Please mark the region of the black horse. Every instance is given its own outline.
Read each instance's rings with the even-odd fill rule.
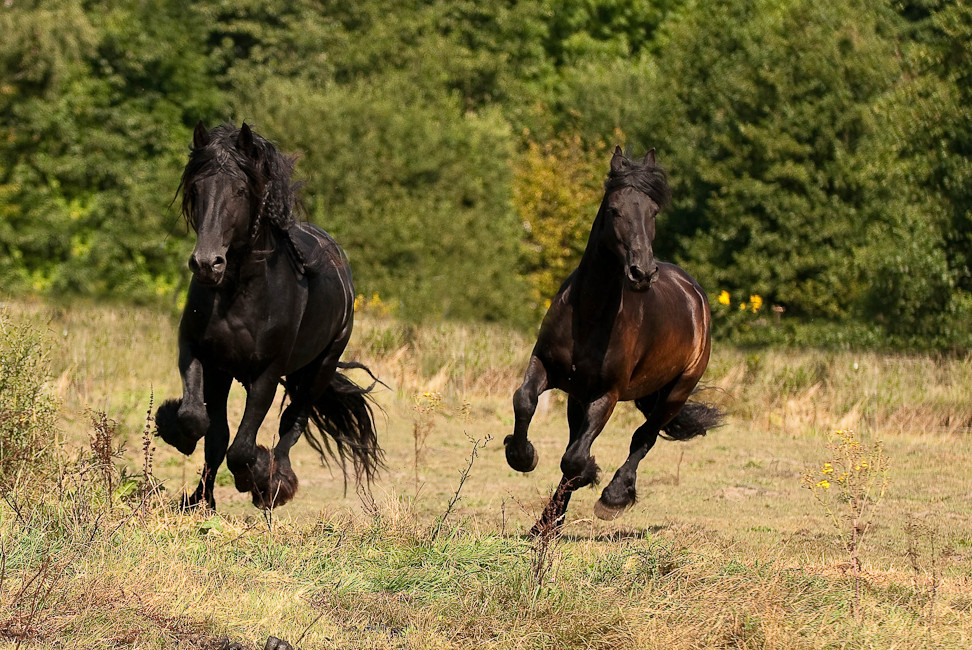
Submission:
[[[685,404],[706,369],[710,353],[710,312],[707,297],[695,281],[678,266],[655,261],[652,248],[656,214],[669,201],[670,193],[665,172],[655,165],[654,148],[640,161],[631,161],[617,147],[612,158],[604,196],[580,264],[561,287],[545,316],[523,382],[514,395],[515,431],[505,439],[507,463],[515,470],[527,472],[535,468],[539,456],[526,436],[541,393],[554,387],[568,393],[569,443],[561,461],[563,480],[531,532],[541,534],[561,526],[572,491],[597,481],[599,469],[591,454],[591,445],[606,424],[619,400],[632,400],[647,420],[634,432],[628,457],[601,495],[593,512],[602,519],[614,519],[636,500],[636,468],[663,430],[669,439],[684,440],[703,434],[722,420],[718,408],[695,402]]]
[[[291,183],[294,161],[246,126],[219,125],[210,131],[200,122],[195,129],[190,153],[180,186],[183,215],[198,237],[189,264],[193,274],[179,331],[179,365],[183,386],[183,399],[164,402],[155,414],[159,436],[185,454],[191,454],[200,438],[205,437],[205,463],[198,488],[183,504],[215,506],[213,491],[215,475],[225,456],[239,492],[251,491],[254,505],[265,509],[288,502],[295,494],[298,483],[288,453],[304,431],[322,458],[337,458],[347,479],[346,460],[352,460],[356,480],[370,480],[382,461],[367,393],[337,370],[364,366],[339,362],[352,333],[354,292],[349,264],[341,248],[321,229],[295,219],[297,187]],[[273,402],[278,384],[282,384],[290,401],[280,418],[279,438],[272,454],[256,442],[258,430]],[[244,413],[231,447],[226,408],[227,396],[233,379],[240,381],[247,391]],[[310,434],[309,419],[322,434],[319,440]]]

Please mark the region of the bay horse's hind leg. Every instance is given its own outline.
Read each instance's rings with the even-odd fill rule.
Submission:
[[[658,392],[635,400],[635,406],[646,416],[646,422],[637,429],[633,435],[627,459],[616,472],[610,483],[604,489],[594,508],[595,515],[601,519],[610,520],[617,518],[636,501],[636,490],[637,470],[641,461],[655,443],[661,430],[671,425],[675,422],[696,385],[698,380],[697,376],[684,374]],[[704,428],[695,431],[684,439],[705,433]]]
[[[539,395],[547,389],[548,383],[546,370],[541,362],[536,356],[532,356],[522,384],[515,393],[513,401],[515,420],[513,434],[506,437],[504,441],[506,458],[510,467],[519,472],[531,472],[538,464],[538,455],[533,445],[528,441],[528,430],[537,407]]]
[[[655,409],[663,397],[658,393],[635,401],[635,405],[640,409],[647,419],[634,433],[630,444],[628,457],[614,475],[610,483],[606,486],[594,507],[594,514],[599,518],[605,520],[614,520],[636,501],[636,487],[637,469],[640,462],[656,442],[662,421],[671,409]]]
[[[617,403],[617,393],[608,393],[588,405],[573,398],[568,399],[568,422],[570,430],[570,440],[561,461],[563,476],[557,489],[537,522],[531,530],[532,535],[542,535],[562,525],[568,504],[573,491],[597,481],[599,469],[591,453],[591,446],[608,421]]]

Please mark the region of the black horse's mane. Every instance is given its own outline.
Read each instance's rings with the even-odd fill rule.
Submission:
[[[661,208],[665,207],[671,200],[671,190],[669,186],[666,173],[663,168],[641,161],[631,160],[625,153],[620,166],[617,170],[612,169],[605,181],[606,194],[624,187],[630,187],[647,195]]]
[[[214,127],[208,132],[208,142],[201,147],[191,146],[188,160],[177,192],[182,192],[181,211],[189,227],[196,229],[194,214],[194,195],[187,190],[197,178],[220,172],[245,180],[258,206],[251,227],[251,237],[255,239],[264,221],[286,237],[288,251],[302,271],[304,261],[290,234],[290,228],[298,223],[296,212],[299,207],[298,194],[302,183],[292,183],[292,178],[296,157],[282,154],[273,143],[252,131],[252,150],[246,153],[238,148],[241,129],[228,122]]]

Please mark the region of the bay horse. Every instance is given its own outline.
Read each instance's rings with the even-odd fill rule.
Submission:
[[[601,519],[615,519],[636,500],[636,474],[638,465],[660,436],[683,441],[703,434],[720,423],[723,416],[719,408],[696,402],[686,403],[706,369],[711,349],[710,328],[711,316],[707,297],[697,283],[680,267],[654,259],[655,216],[671,199],[665,171],[656,165],[654,148],[641,160],[631,160],[617,146],[612,157],[604,195],[580,263],[563,284],[546,313],[522,383],[513,396],[514,430],[504,441],[507,462],[515,471],[532,472],[539,457],[527,434],[541,393],[554,388],[566,392],[569,441],[561,462],[562,480],[531,533],[544,535],[562,525],[572,491],[597,482],[599,468],[591,454],[591,445],[608,421],[619,400],[632,401],[647,420],[633,433],[629,454],[597,501],[593,512]]]
[[[322,229],[296,219],[298,186],[290,181],[295,162],[244,123],[239,129],[227,123],[208,130],[201,122],[195,127],[189,157],[180,184],[182,215],[198,237],[189,262],[192,277],[180,325],[178,362],[183,388],[183,398],[162,403],[155,414],[158,436],[184,454],[191,455],[199,439],[205,437],[205,462],[198,487],[192,495],[185,495],[183,506],[215,506],[213,491],[216,473],[225,458],[239,492],[251,492],[254,505],[265,509],[287,503],[297,491],[298,481],[291,467],[290,450],[304,432],[321,458],[339,460],[347,482],[347,460],[353,463],[355,479],[369,481],[383,462],[368,395],[373,386],[362,389],[338,370],[365,366],[339,361],[353,331],[354,293],[349,262],[339,245]],[[283,385],[289,403],[280,416],[279,437],[272,453],[256,443],[257,433],[275,398],[278,383]],[[245,410],[231,446],[227,416],[227,395],[234,379],[246,388]],[[308,421],[315,423],[321,438],[313,436]]]

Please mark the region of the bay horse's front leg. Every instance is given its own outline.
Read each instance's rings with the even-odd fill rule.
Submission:
[[[588,404],[571,397],[568,401],[568,422],[570,429],[570,440],[561,461],[563,476],[557,489],[537,522],[531,530],[531,535],[542,535],[554,530],[562,525],[568,504],[573,491],[596,482],[599,469],[590,452],[593,443],[608,421],[618,401],[618,393],[610,392]]]
[[[256,444],[257,435],[276,394],[278,376],[271,373],[264,373],[247,387],[247,395],[243,415],[234,440],[227,452],[227,464],[234,477],[235,484],[238,491],[242,492],[253,491],[255,504],[264,503],[267,494],[271,468],[271,456],[267,449]]]
[[[537,407],[539,395],[547,389],[548,385],[547,371],[540,360],[532,355],[523,382],[514,395],[513,401],[515,420],[513,434],[506,437],[504,441],[506,457],[510,467],[519,472],[531,472],[538,464],[538,455],[533,445],[528,441],[528,430]]]

